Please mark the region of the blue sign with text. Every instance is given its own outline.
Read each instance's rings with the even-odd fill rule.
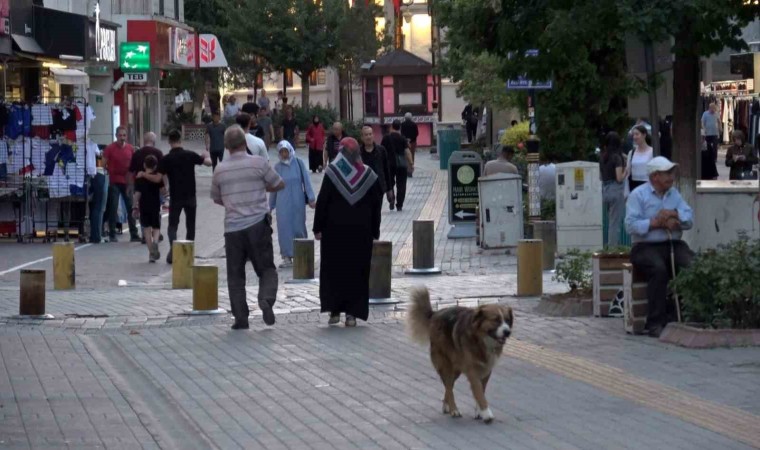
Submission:
[[[538,90],[551,90],[553,87],[553,83],[551,80],[547,81],[535,81],[521,77],[516,80],[508,80],[506,88],[508,90],[529,90],[533,89]],[[538,49],[530,49],[525,52],[525,57],[536,57],[540,54]]]

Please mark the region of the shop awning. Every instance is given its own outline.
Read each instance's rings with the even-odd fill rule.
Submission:
[[[32,37],[16,34],[11,34],[12,38],[15,44],[20,51],[27,53],[38,54],[42,54],[44,53],[42,49],[34,38]]]
[[[56,82],[60,84],[73,85],[84,85],[89,86],[89,76],[85,72],[75,69],[51,68],[50,70]]]

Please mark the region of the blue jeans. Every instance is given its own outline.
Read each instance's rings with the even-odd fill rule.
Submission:
[[[608,211],[608,247],[612,248],[620,245],[620,235],[621,225],[623,221],[625,208],[624,185],[614,181],[603,184],[603,202],[604,206]]]
[[[93,196],[90,206],[90,242],[100,242],[102,237],[104,211],[107,203],[109,182],[107,177],[103,174],[97,174],[91,179],[90,186]]]

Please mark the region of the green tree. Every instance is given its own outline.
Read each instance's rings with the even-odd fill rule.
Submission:
[[[302,105],[309,107],[309,76],[318,69],[326,66],[335,60],[338,53],[338,36],[337,31],[348,8],[346,0],[240,0],[244,6],[242,10],[254,12],[260,20],[251,20],[250,15],[237,13],[235,17],[235,28],[239,31],[241,38],[247,41],[255,54],[260,55],[271,64],[272,68],[282,71],[290,69],[302,79]]]
[[[439,22],[447,31],[444,42],[444,74],[475,85],[479,75],[473,61],[484,59],[498,64],[498,77],[494,82],[505,83],[507,79],[523,75],[535,80],[553,79],[554,90],[540,92],[537,97],[538,134],[542,142],[542,148],[562,160],[585,158],[597,145],[599,129],[606,127],[622,131],[627,121],[626,98],[637,89],[638,85],[625,74],[625,42],[616,8],[601,8],[599,2],[588,0],[573,1],[549,0],[498,2],[491,0],[439,0],[434,5]],[[539,49],[539,56],[532,57],[524,55],[527,49]]]
[[[742,29],[758,16],[760,9],[752,4],[758,3],[741,0],[683,0],[668,2],[653,0],[616,0],[623,27],[644,41],[657,42],[672,42],[674,58],[673,69],[673,116],[674,160],[679,163],[681,176],[680,187],[687,201],[694,205],[695,181],[699,176],[696,161],[699,153],[698,136],[698,124],[700,76],[700,58],[719,53],[728,47],[739,51],[747,46],[742,37]]]

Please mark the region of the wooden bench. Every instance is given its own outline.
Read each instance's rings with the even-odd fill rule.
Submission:
[[[632,264],[627,263],[623,265],[623,305],[624,323],[625,331],[630,334],[642,334],[645,326],[648,312],[647,284],[642,274],[636,272],[633,268]]]

